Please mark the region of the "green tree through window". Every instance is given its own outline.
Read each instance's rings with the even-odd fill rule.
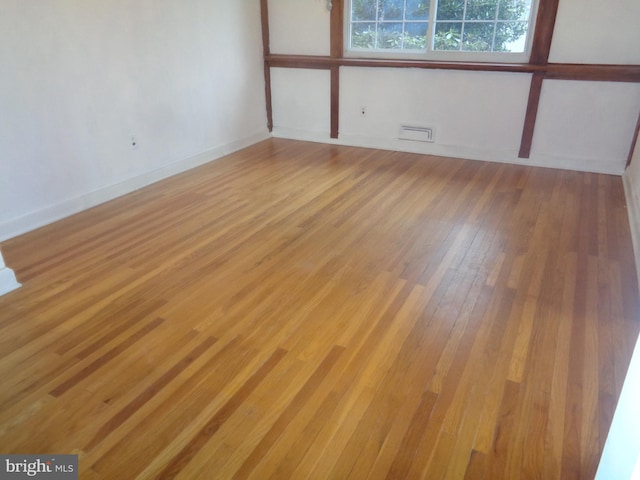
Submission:
[[[531,12],[531,0],[439,0],[433,7],[434,22],[433,29],[429,29],[430,16],[432,8],[430,1],[410,0],[351,0],[351,48],[360,49],[424,50],[431,49],[439,51],[494,52],[524,52],[526,36]],[[433,39],[428,42],[427,37],[430,32]]]

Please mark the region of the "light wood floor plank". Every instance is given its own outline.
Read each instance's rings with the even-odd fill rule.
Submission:
[[[0,298],[0,451],[8,453],[78,453],[81,478],[430,479],[592,479],[640,327],[638,286],[622,182],[619,177],[272,139],[1,244],[3,256],[24,286]]]

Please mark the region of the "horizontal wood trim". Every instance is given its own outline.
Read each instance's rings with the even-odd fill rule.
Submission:
[[[628,82],[636,83],[640,82],[640,65],[602,64],[580,64],[552,63],[545,66],[545,79],[573,80],[596,81]]]
[[[540,70],[540,67],[532,66],[528,64],[518,63],[491,63],[469,62],[449,62],[422,60],[405,60],[383,59],[361,58],[344,58],[340,60],[342,66],[366,67],[383,67],[406,68],[440,69],[453,70],[490,71],[528,73]]]
[[[316,69],[329,69],[334,65],[338,64],[339,58],[333,58],[329,56],[297,55],[275,54],[265,55],[265,59],[271,67],[295,68]]]
[[[333,66],[368,67],[395,68],[412,68],[485,71],[499,71],[529,73],[545,68],[526,64],[510,64],[454,62],[439,62],[424,60],[403,60],[368,58],[352,58],[348,57],[334,58],[327,56],[297,55],[272,54],[265,57],[268,63],[273,67],[298,68],[312,68],[329,69]]]
[[[356,67],[442,69],[449,70],[482,71],[522,73],[540,73],[549,79],[600,81],[627,82],[640,82],[640,65],[598,64],[578,64],[556,63],[544,65],[537,65],[522,63],[481,63],[459,62],[439,62],[424,60],[405,60],[362,58],[350,58],[346,57],[334,58],[327,56],[299,55],[270,54],[265,57],[268,64],[272,67],[316,69],[330,69],[335,66]]]

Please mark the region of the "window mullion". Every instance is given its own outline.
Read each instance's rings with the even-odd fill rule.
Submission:
[[[501,0],[498,0],[496,5],[496,9],[494,19],[494,24],[492,40],[491,47],[491,52],[495,51],[495,41],[497,29],[500,6]]]
[[[405,36],[406,16],[406,10],[407,6],[406,1],[408,0],[404,0],[403,4],[402,21],[402,29],[401,46],[404,50],[404,44],[406,36]]]
[[[503,24],[509,21],[516,22],[510,10],[506,13],[509,20],[502,20],[501,10],[508,0],[491,0],[494,8],[493,17],[470,20],[468,16],[473,10],[472,0],[456,1],[452,11],[456,15],[446,15],[448,19],[438,22],[438,12],[442,7],[447,8],[446,0],[431,0],[428,5],[428,22],[420,15],[414,19],[409,15],[412,3],[407,0],[394,1],[394,9],[402,8],[401,16],[393,15],[393,19],[385,19],[385,0],[366,0],[358,5],[358,19],[354,19],[354,2],[350,0],[347,3],[350,9],[348,21],[349,49],[346,55],[381,56],[395,56],[405,50],[407,58],[419,58],[420,54],[430,59],[442,60],[481,61],[521,61],[530,49],[531,32],[535,10],[531,4],[527,24],[523,29],[526,35],[517,37],[518,43],[506,53],[495,50],[515,36],[509,32],[501,37]],[[435,49],[435,36],[439,23],[442,23],[443,34],[447,34],[447,25],[456,30],[451,33],[456,36],[445,39],[441,50]],[[387,30],[394,43],[387,45],[383,41],[387,36]],[[419,30],[426,31],[426,43],[423,38]],[[472,39],[467,38],[468,28],[472,33]],[[422,44],[423,52],[419,53],[419,44]],[[458,45],[452,40],[457,37]],[[537,0],[530,2],[537,6]],[[469,51],[464,49],[468,43]],[[402,38],[398,42],[398,33]],[[369,27],[369,21],[374,23]],[[526,43],[522,45],[523,38]]]
[[[375,30],[375,45],[374,45],[377,50],[378,47],[378,33],[380,6],[380,0],[376,0],[376,9]]]
[[[465,0],[464,3],[462,19],[461,27],[460,40],[459,47],[459,51],[462,51],[463,41],[465,28],[466,18],[467,4],[468,0]]]
[[[438,0],[431,0],[430,4],[429,19],[427,30],[427,35],[426,50],[428,53],[434,51],[434,42],[435,28],[437,8]]]

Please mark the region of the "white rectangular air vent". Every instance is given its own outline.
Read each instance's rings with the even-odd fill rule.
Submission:
[[[399,139],[427,142],[435,143],[435,128],[431,126],[419,125],[401,125],[399,135]]]

